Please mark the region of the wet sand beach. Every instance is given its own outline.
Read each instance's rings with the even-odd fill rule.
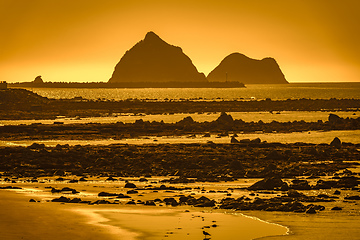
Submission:
[[[19,190],[1,190],[0,193],[2,214],[0,218],[2,235],[7,239],[65,239],[122,239],[126,240],[145,239],[149,240],[162,239],[204,239],[203,231],[209,232],[214,239],[237,239],[250,240],[260,237],[287,234],[287,228],[276,224],[270,224],[261,220],[230,211],[216,210],[209,208],[194,208],[190,206],[173,207],[169,206],[149,206],[139,205],[133,206],[125,205],[123,201],[117,204],[94,205],[52,202],[48,200],[60,195],[51,193],[47,190],[48,184],[16,184],[24,187]],[[103,190],[118,189],[118,184],[94,184],[75,184],[76,188],[81,189],[87,194],[80,193],[81,199],[100,199],[93,194],[94,188]],[[64,186],[74,187],[74,184],[50,184],[57,187]],[[169,194],[164,192],[157,196],[161,198]],[[29,199],[36,199],[37,202],[29,202]],[[145,195],[143,198],[147,199],[152,196]],[[73,196],[68,194],[64,196]]]
[[[38,203],[29,202],[29,197],[24,194],[13,191],[2,191],[0,193],[0,207],[1,211],[0,218],[0,230],[2,239],[11,240],[18,240],[22,239],[27,240],[45,240],[52,239],[56,240],[71,239],[77,240],[88,239],[92,240],[101,239],[118,239],[117,237],[112,235],[107,229],[93,226],[88,224],[89,219],[86,217],[68,210],[66,206],[58,206],[50,204]]]

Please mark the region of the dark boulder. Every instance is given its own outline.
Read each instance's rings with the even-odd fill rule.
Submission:
[[[341,120],[341,119],[338,115],[330,113],[328,119],[329,122],[331,123],[335,123],[335,124],[340,122]]]
[[[216,121],[218,124],[226,126],[232,126],[234,123],[234,121],[231,115],[227,114],[224,112],[223,111]]]
[[[356,195],[352,196],[348,196],[343,199],[350,200],[360,200],[360,196],[359,195]]]
[[[289,188],[297,190],[310,190],[311,188],[311,187],[308,182],[307,180],[303,180],[295,179],[291,182],[293,183],[289,186]]]
[[[136,188],[136,185],[133,183],[131,183],[127,182],[124,187],[125,188]]]
[[[117,196],[119,195],[115,193],[101,192],[97,194],[99,195],[97,196],[102,197],[112,197]]]
[[[79,203],[83,201],[79,198],[74,198],[70,200],[69,203]]]
[[[342,207],[334,206],[336,207],[334,207],[330,210],[333,210],[337,211],[342,210]]]
[[[279,189],[284,186],[282,185],[287,185],[287,183],[283,181],[282,180],[280,177],[268,177],[270,178],[266,178],[253,184],[252,186],[248,187],[248,190],[274,190]]]
[[[309,206],[311,207],[307,209],[306,212],[308,214],[316,214],[317,213],[314,206]]]
[[[239,142],[233,135],[231,138],[231,143],[239,143]]]
[[[52,202],[57,202],[68,203],[70,200],[70,198],[68,198],[61,196],[61,197],[53,199],[52,198]]]
[[[335,137],[330,144],[330,146],[337,147],[337,148],[341,147],[342,144],[340,139],[337,137]]]
[[[136,194],[139,192],[136,190],[131,190],[127,191],[127,194]]]

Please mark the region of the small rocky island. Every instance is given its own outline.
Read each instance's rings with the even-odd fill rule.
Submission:
[[[210,81],[216,81],[220,82],[231,81],[239,81],[245,84],[286,84],[288,83],[285,77],[275,59],[271,58],[265,58],[261,60],[252,59],[242,54],[238,53],[232,53],[225,58],[206,78]]]

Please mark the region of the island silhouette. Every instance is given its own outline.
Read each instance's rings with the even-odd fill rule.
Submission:
[[[194,65],[189,57],[184,53],[180,47],[169,44],[163,40],[153,32],[151,31],[146,34],[145,38],[137,43],[125,53],[115,67],[111,78],[106,82],[97,82],[87,83],[73,82],[69,83],[63,82],[44,82],[39,75],[31,82],[13,83],[12,86],[29,87],[62,88],[234,88],[245,87],[244,83],[247,84],[284,84],[288,83],[277,62],[272,58],[265,58],[261,60],[252,59],[240,53],[233,53],[228,56],[206,77],[204,73],[200,73]]]
[[[183,53],[181,48],[169,44],[164,41],[157,35],[153,32],[148,32],[143,40],[139,42],[128,51],[124,55],[116,66],[109,83],[126,82],[203,82],[208,81],[203,73],[199,73],[189,57]]]
[[[229,81],[239,80],[245,84],[286,84],[288,83],[285,77],[275,59],[271,58],[265,58],[261,60],[252,59],[240,53],[232,53],[223,59],[219,65],[212,71],[211,71],[207,77],[209,81]]]

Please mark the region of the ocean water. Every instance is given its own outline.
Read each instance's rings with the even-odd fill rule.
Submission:
[[[131,89],[102,89],[70,88],[27,88],[30,90],[42,96],[55,99],[81,97],[94,100],[98,99],[115,100],[138,99],[161,100],[171,99],[178,100],[184,99],[197,100],[213,100],[220,99],[224,100],[259,99],[263,99],[270,98],[274,100],[295,99],[307,98],[308,99],[328,99],[332,98],[343,99],[360,99],[360,81],[353,83],[297,83],[285,84],[247,85],[246,88],[153,88]]]

